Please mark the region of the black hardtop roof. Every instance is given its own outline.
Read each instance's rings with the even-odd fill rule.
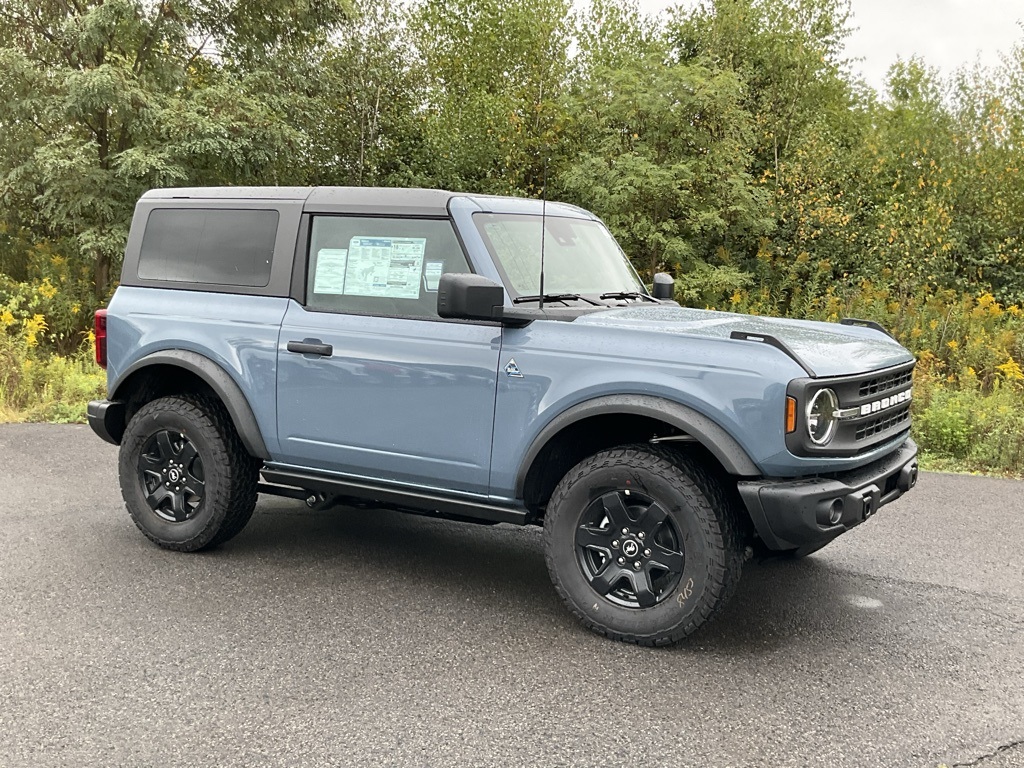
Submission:
[[[367,214],[383,214],[417,216],[448,216],[448,202],[454,197],[464,196],[459,193],[435,189],[363,187],[315,187],[306,200],[305,211],[327,213],[337,212]]]
[[[453,198],[464,198],[472,201],[485,211],[540,213],[541,201],[535,199],[453,192],[439,189],[370,187],[231,186],[225,187],[164,188],[147,191],[141,198],[146,201],[191,199],[200,200],[267,200],[304,201],[304,210],[313,213],[343,213],[410,216],[448,216],[448,202]],[[592,215],[582,209],[564,203],[548,202],[548,215]]]

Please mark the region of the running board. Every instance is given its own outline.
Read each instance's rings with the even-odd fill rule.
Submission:
[[[417,491],[393,486],[379,485],[360,480],[332,477],[311,473],[263,468],[262,474],[267,483],[291,487],[279,489],[260,484],[259,492],[296,497],[290,489],[295,488],[370,501],[410,511],[433,512],[458,519],[494,523],[500,522],[525,525],[531,522],[532,514],[523,507],[508,507],[421,491]]]

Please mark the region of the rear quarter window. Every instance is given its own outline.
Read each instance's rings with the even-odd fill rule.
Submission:
[[[279,220],[279,212],[271,210],[192,209],[153,209],[148,217],[139,256],[138,275],[140,279],[233,286],[266,287],[270,281],[272,261]]]

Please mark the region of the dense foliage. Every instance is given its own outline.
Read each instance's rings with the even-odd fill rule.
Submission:
[[[82,360],[92,311],[113,289],[134,201],[145,188],[170,185],[271,184],[418,185],[537,197],[546,181],[548,196],[577,203],[602,215],[644,276],[666,269],[676,277],[678,299],[692,305],[825,319],[855,314],[884,322],[918,355],[917,434],[933,454],[982,467],[1024,470],[1021,404],[1024,356],[1024,178],[1024,45],[1006,53],[1001,68],[965,70],[945,80],[916,60],[894,62],[883,94],[856,80],[842,54],[849,23],[849,0],[707,0],[696,9],[678,8],[660,20],[645,18],[626,0],[595,0],[583,10],[569,0],[203,0],[0,0],[0,390],[0,409],[69,418],[98,381]]]

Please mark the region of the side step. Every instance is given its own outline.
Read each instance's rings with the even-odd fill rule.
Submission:
[[[310,491],[374,502],[383,507],[418,513],[435,513],[441,516],[461,520],[490,523],[501,522],[522,525],[532,522],[533,515],[523,507],[508,507],[438,494],[379,484],[354,479],[331,477],[310,473],[265,468],[260,472],[269,485],[261,483],[258,487],[259,492],[301,499],[305,499]]]

